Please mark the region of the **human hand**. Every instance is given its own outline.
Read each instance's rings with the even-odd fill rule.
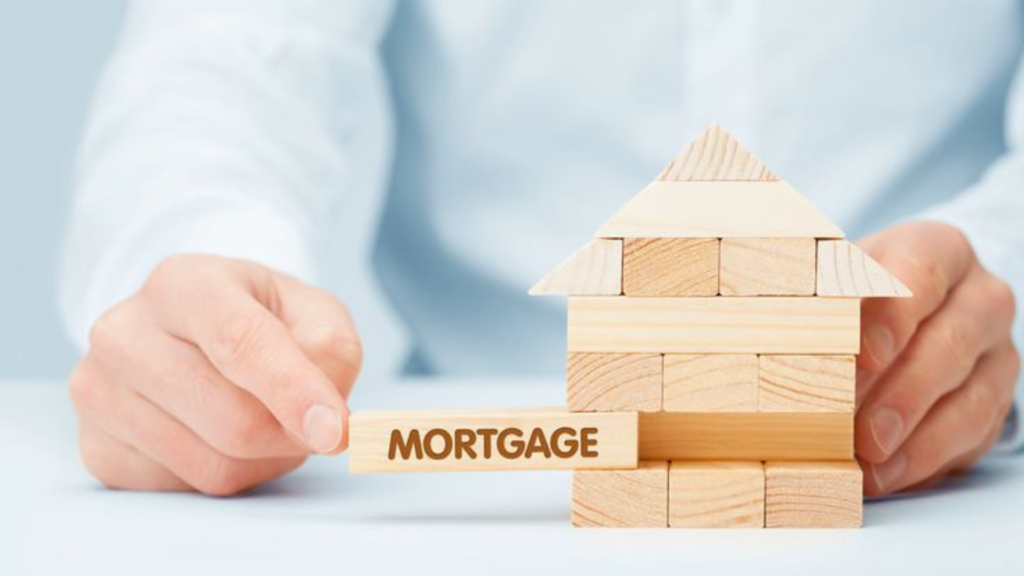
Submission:
[[[859,245],[909,287],[915,295],[910,299],[865,299],[862,309],[862,349],[858,360],[856,434],[856,451],[865,473],[864,493],[872,497],[936,482],[949,474],[965,472],[997,442],[1011,406],[1021,360],[1011,340],[1011,326],[1014,313],[1014,296],[1009,286],[980,265],[966,237],[955,227],[935,222],[918,222],[897,226],[863,239]]]
[[[179,255],[159,263],[140,292],[109,310],[91,329],[89,350],[70,378],[69,391],[79,418],[79,446],[85,467],[104,484],[114,488],[148,490],[194,490],[213,495],[231,495],[296,469],[310,453],[338,453],[347,445],[348,396],[361,366],[362,354],[358,335],[346,308],[331,295],[254,263],[206,255]]]

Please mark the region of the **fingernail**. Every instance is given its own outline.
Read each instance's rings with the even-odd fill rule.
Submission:
[[[874,325],[867,329],[865,335],[864,344],[865,350],[877,367],[888,365],[892,361],[895,354],[895,342],[893,334],[890,329],[883,325]]]
[[[891,486],[895,486],[903,477],[906,471],[907,465],[907,457],[901,452],[895,455],[886,462],[882,464],[873,467],[873,473],[876,484],[881,492],[888,492]]]
[[[341,414],[336,410],[324,405],[314,405],[307,410],[304,417],[304,429],[307,443],[314,451],[322,453],[330,452],[338,446],[341,440],[343,431]]]
[[[902,417],[895,409],[884,407],[876,410],[870,415],[870,432],[878,448],[888,457],[899,445],[902,440],[904,425]]]

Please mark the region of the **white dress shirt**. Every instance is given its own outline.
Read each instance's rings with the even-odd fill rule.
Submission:
[[[564,302],[526,296],[528,286],[580,244],[708,124],[719,122],[854,238],[902,219],[926,217],[951,222],[966,231],[984,264],[1024,293],[1024,94],[1013,87],[1021,53],[1022,13],[1016,1],[891,2],[733,1],[370,0],[148,0],[135,3],[97,95],[83,150],[66,260],[62,305],[69,330],[83,347],[90,323],[110,305],[134,292],[160,258],[182,251],[212,252],[255,260],[327,287],[350,304],[368,351],[366,379],[398,370],[451,374],[560,373],[564,364]]]

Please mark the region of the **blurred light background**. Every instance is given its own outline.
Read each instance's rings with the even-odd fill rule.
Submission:
[[[0,199],[0,379],[39,378],[62,378],[71,370],[77,355],[64,333],[58,314],[57,297],[59,258],[71,189],[75,153],[89,105],[90,97],[102,65],[113,46],[127,0],[92,0],[85,2],[34,0],[30,2],[7,1],[0,5]]]

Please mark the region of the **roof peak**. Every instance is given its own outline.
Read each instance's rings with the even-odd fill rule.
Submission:
[[[778,177],[766,168],[764,164],[746,149],[729,133],[718,124],[712,124],[678,156],[663,169],[656,179],[660,181],[778,181]]]

